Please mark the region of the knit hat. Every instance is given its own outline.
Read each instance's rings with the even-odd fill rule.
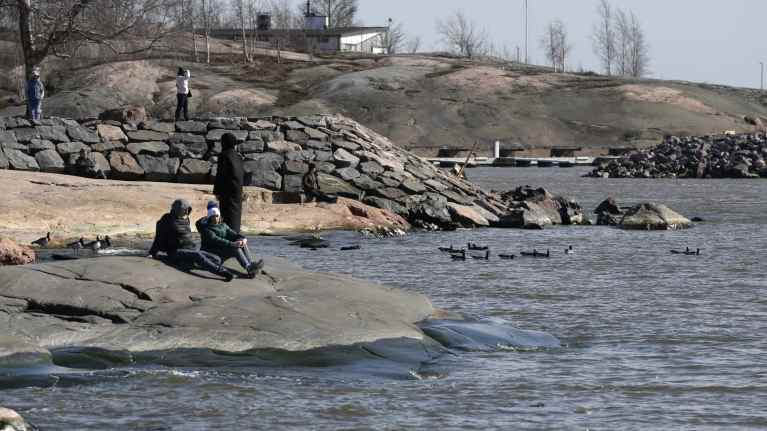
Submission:
[[[207,205],[207,210],[209,210],[214,207],[218,208],[219,206],[218,202],[217,202],[214,200],[210,200]]]
[[[217,206],[213,206],[208,209],[208,217],[219,216],[220,218],[221,213],[218,207]]]

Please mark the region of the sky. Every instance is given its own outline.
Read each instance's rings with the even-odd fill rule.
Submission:
[[[767,0],[611,0],[614,6],[635,12],[642,23],[649,42],[651,63],[651,78],[681,80],[755,88],[760,88],[761,71],[760,62],[767,62]],[[407,35],[420,35],[423,41],[423,50],[437,50],[443,48],[435,29],[436,20],[447,16],[460,9],[478,25],[485,28],[496,47],[507,46],[510,52],[515,52],[518,45],[523,47],[522,12],[522,0],[359,0],[359,18],[366,25],[385,25],[389,17],[404,24]],[[553,20],[561,19],[567,27],[573,48],[568,65],[570,69],[600,70],[600,64],[592,48],[592,29],[597,20],[597,0],[529,0],[529,46],[531,62],[541,64],[546,63],[539,42],[546,25]]]

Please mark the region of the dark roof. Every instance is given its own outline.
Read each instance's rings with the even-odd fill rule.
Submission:
[[[314,36],[346,36],[357,35],[372,32],[384,32],[389,29],[386,27],[345,27],[341,28],[334,28],[321,30],[303,29],[274,29],[257,31],[256,33],[262,35],[304,34]],[[243,33],[241,29],[216,29],[210,31],[211,36],[215,37],[228,36],[239,36]],[[246,34],[251,35],[255,32],[252,30],[246,30]]]

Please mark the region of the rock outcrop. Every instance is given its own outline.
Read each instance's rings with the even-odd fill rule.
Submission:
[[[16,412],[10,409],[0,407],[0,431],[32,431],[37,429],[25,421],[23,417]]]
[[[584,216],[581,206],[573,200],[562,196],[556,196],[542,188],[535,189],[529,186],[524,186],[501,194],[501,199],[510,209],[497,224],[507,227],[531,229],[540,229],[550,225],[573,225],[590,224],[589,220]]]
[[[93,239],[96,235],[118,237],[132,243],[135,239],[153,235],[157,219],[166,212],[174,199],[184,198],[192,204],[194,217],[203,217],[208,200],[215,199],[210,185],[99,180],[69,175],[0,170],[0,182],[3,186],[4,196],[0,201],[0,235],[26,244],[52,231],[52,247],[60,247],[83,236]],[[314,202],[302,204],[281,193],[254,187],[246,187],[242,218],[243,228],[248,234],[281,234],[322,230],[410,230],[409,224],[400,216],[353,200],[341,198],[335,203]]]
[[[369,205],[395,213],[417,227],[432,229],[491,226],[506,227],[526,227],[537,225],[581,223],[581,216],[576,204],[549,196],[539,203],[528,199],[518,202],[489,193],[470,183],[438,169],[423,159],[399,147],[384,137],[352,120],[339,116],[309,116],[305,117],[215,118],[169,123],[147,120],[139,123],[96,120],[81,124],[71,120],[53,118],[30,122],[17,118],[0,120],[0,142],[3,150],[0,168],[7,164],[11,169],[69,173],[122,180],[201,183],[211,183],[216,174],[216,165],[221,149],[221,137],[226,133],[233,133],[240,144],[239,149],[245,161],[246,185],[297,194],[303,192],[302,178],[312,162],[321,173],[319,181],[322,191],[361,201]],[[102,118],[133,118],[119,112]],[[82,152],[88,160],[80,160]]]
[[[597,225],[606,226],[616,226],[623,229],[632,230],[672,230],[689,228],[693,224],[690,220],[663,204],[651,203],[642,203],[632,206],[619,206],[615,200],[611,197],[600,203],[594,211],[597,216]]]
[[[619,228],[634,230],[671,230],[688,228],[693,224],[690,220],[662,204],[648,203],[643,203],[637,205],[626,211],[619,224]]]
[[[174,352],[197,349],[224,354],[261,350],[304,351],[331,346],[344,346],[390,339],[410,339],[426,345],[435,344],[414,325],[430,317],[434,310],[427,297],[342,276],[307,272],[280,259],[266,258],[265,273],[254,280],[236,279],[229,284],[207,273],[183,272],[156,260],[132,257],[106,257],[0,269],[0,332],[2,340],[0,364],[13,362],[14,356],[35,354],[41,362],[56,356],[56,351],[69,348],[109,351],[129,365],[140,352]]]
[[[35,262],[36,256],[34,251],[29,247],[21,246],[9,239],[0,237],[0,266],[5,265],[26,265]]]
[[[752,178],[767,177],[767,136],[763,134],[736,135],[693,137],[669,137],[660,145],[653,148],[633,151],[618,159],[602,162],[588,175],[593,177],[630,178]]]

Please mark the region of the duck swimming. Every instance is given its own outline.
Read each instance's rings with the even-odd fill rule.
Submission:
[[[575,252],[572,245],[571,245],[566,249],[564,250],[565,254],[575,254]]]
[[[550,256],[550,251],[551,250],[547,249],[546,253],[541,253],[534,249],[533,252],[521,252],[521,255],[526,257],[543,258],[549,258]]]
[[[688,247],[683,251],[679,250],[671,250],[672,255],[673,254],[682,255],[687,255],[689,256],[694,255],[700,255],[700,248],[699,248],[694,251],[692,250]]]
[[[472,258],[476,260],[488,260],[489,262],[490,252],[489,250],[486,250],[486,252],[484,256],[478,256],[472,255]]]
[[[516,255],[512,254],[499,254],[498,257],[503,260],[512,260],[516,258]]]
[[[51,238],[51,233],[47,232],[46,236],[38,239],[32,242],[32,245],[37,245],[44,248],[48,246],[50,242]]]
[[[467,245],[468,250],[473,251],[485,251],[489,250],[489,247],[487,246],[480,246],[474,243],[469,242]]]
[[[340,250],[343,251],[347,251],[360,250],[362,246],[358,245],[352,245],[354,246],[349,246],[341,247]]]
[[[439,251],[443,252],[452,253],[457,253],[462,251],[462,249],[453,248],[453,247],[452,243],[449,248],[447,247],[438,247]]]
[[[466,260],[466,251],[464,250],[460,250],[462,251],[451,254],[451,259],[454,260]]]

